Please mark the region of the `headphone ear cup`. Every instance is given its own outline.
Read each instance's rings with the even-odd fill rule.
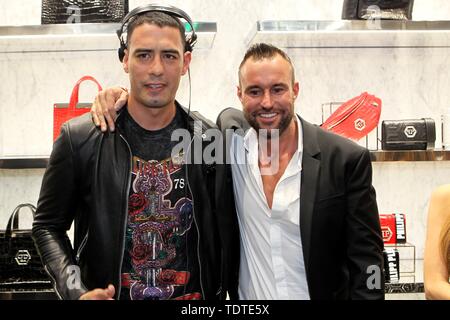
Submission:
[[[187,41],[185,45],[185,49],[184,47],[185,52],[192,52],[193,50],[192,45],[191,47],[190,41]]]
[[[185,48],[185,52],[190,51],[188,52],[192,52],[197,39],[197,35],[194,33],[190,38],[186,39]]]
[[[120,62],[124,62],[123,61],[125,55],[125,51],[123,46],[121,46],[118,50],[118,55]]]

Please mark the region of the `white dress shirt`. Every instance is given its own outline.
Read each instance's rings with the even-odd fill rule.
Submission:
[[[272,209],[268,207],[258,163],[258,141],[256,131],[251,127],[243,137],[237,134],[233,135],[231,145],[233,184],[241,238],[241,252],[239,276],[239,293],[240,299],[248,300],[259,299],[310,299],[306,277],[300,231],[300,195],[303,143],[301,122],[294,116],[298,130],[298,147],[277,184],[274,191]]]

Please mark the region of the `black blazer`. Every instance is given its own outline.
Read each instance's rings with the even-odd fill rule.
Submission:
[[[299,117],[303,131],[303,149],[300,206],[300,228],[308,286],[311,299],[384,299],[383,245],[375,191],[372,185],[372,169],[369,151],[350,140],[326,131],[315,125],[311,124]],[[219,127],[225,133],[226,129],[241,129],[245,131],[250,127],[243,117],[242,112],[236,109],[228,108],[221,113],[217,121]]]

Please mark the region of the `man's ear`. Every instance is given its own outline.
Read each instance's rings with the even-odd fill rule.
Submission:
[[[125,53],[122,64],[123,64],[123,68],[126,73],[129,73],[128,60],[129,62],[129,53],[128,49],[125,49],[124,52]]]
[[[295,82],[293,88],[294,95],[294,99],[296,99],[298,97],[299,91],[299,82]]]
[[[237,95],[240,101],[242,102],[242,90],[239,84],[236,88],[237,88]]]
[[[185,75],[189,68],[191,60],[192,60],[192,53],[189,51],[185,51],[183,55],[183,62],[182,75]]]

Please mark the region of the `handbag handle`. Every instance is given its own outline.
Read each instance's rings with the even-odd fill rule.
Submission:
[[[36,208],[34,205],[27,203],[23,204],[21,204],[16,207],[10,217],[8,221],[7,228],[5,232],[5,237],[11,237],[12,233],[12,231],[17,230],[19,226],[19,214],[20,210],[24,207],[28,207],[32,213],[33,219],[34,219]]]
[[[88,80],[93,82],[97,84],[98,90],[99,91],[103,90],[102,89],[101,85],[99,83],[94,77],[90,76],[84,76],[78,80],[74,87],[72,91],[68,108],[70,110],[74,110],[77,104],[78,104],[79,88],[81,83]]]

